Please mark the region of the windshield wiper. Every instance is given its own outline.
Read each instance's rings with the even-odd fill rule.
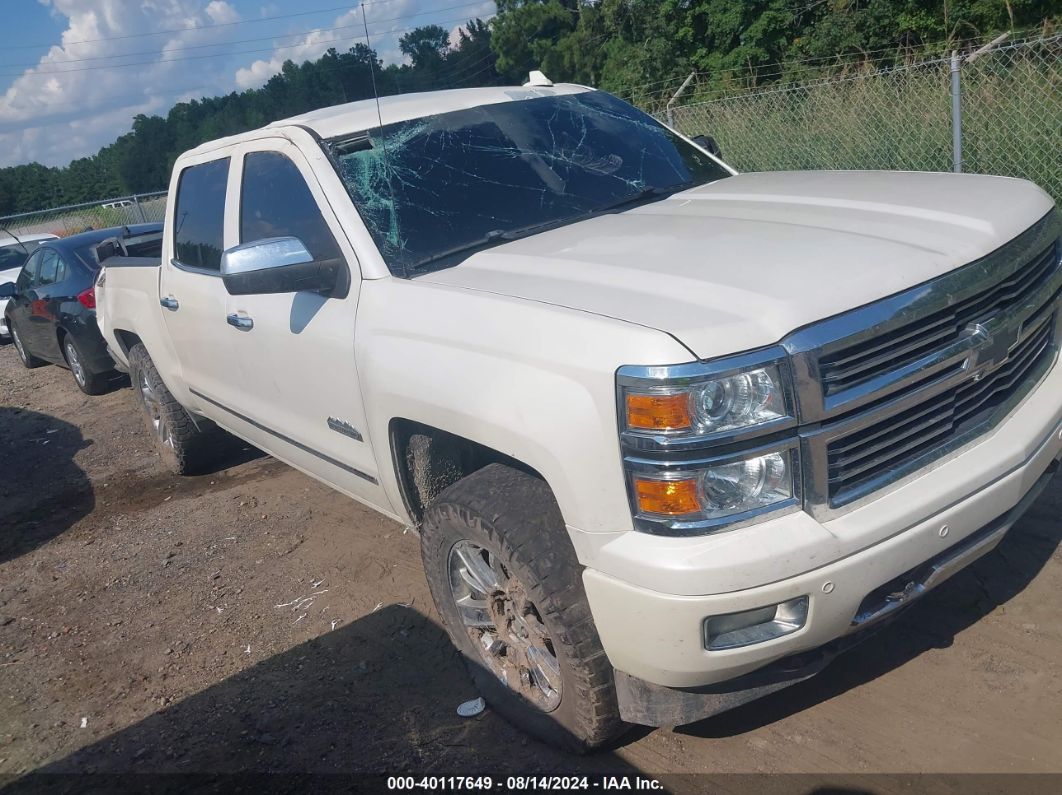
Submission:
[[[666,187],[646,187],[615,201],[578,214],[507,230],[494,229],[480,237],[429,256],[405,267],[407,273],[416,271],[436,262],[462,254],[469,254],[507,242],[561,226],[579,222],[653,199],[666,197],[693,186],[693,180]]]
[[[483,236],[433,254],[404,267],[407,273],[419,270],[435,262],[465,253],[472,253],[487,248],[505,241],[508,233],[499,229],[488,231]]]

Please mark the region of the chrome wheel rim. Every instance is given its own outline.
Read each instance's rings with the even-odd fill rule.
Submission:
[[[163,416],[161,403],[145,372],[140,371],[138,377],[140,393],[150,421],[159,442],[165,446],[172,448],[173,444],[168,427]]]
[[[86,376],[82,365],[77,355],[76,349],[72,343],[68,341],[65,346],[67,361],[76,380],[80,386],[84,386],[86,382]]]
[[[562,689],[560,666],[553,643],[545,627],[538,609],[528,597],[526,590],[493,553],[468,540],[462,540],[453,546],[448,557],[449,580],[453,599],[462,622],[487,668],[505,684],[544,711],[552,711],[560,704]]]

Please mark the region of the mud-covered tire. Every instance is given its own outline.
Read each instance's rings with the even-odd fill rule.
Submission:
[[[613,671],[600,642],[582,584],[581,571],[556,502],[548,486],[541,479],[501,464],[488,465],[447,488],[426,510],[421,535],[422,556],[429,587],[452,641],[462,654],[478,690],[491,707],[517,727],[550,744],[575,753],[586,753],[608,742],[627,728],[619,716]],[[462,619],[451,584],[450,556],[461,541],[470,542],[498,559],[510,577],[518,581],[548,634],[559,667],[561,684],[559,704],[547,711],[504,684],[485,662],[489,653]]]
[[[18,331],[15,325],[9,319],[8,326],[12,340],[18,354],[20,360],[26,369],[33,369],[44,365],[46,362],[32,355],[25,346],[22,336]]]
[[[189,412],[175,399],[162,380],[144,345],[139,342],[129,350],[130,380],[147,428],[162,459],[173,472],[180,475],[192,475],[201,473],[217,459],[219,450],[225,444],[226,434],[209,421],[199,418],[193,419]]]
[[[62,339],[62,349],[64,357],[77,385],[81,391],[90,396],[100,395],[107,391],[111,373],[94,373],[84,365],[84,359],[76,343],[72,337],[68,335]]]

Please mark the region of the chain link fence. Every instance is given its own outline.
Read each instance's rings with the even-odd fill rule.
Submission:
[[[50,233],[62,237],[90,230],[141,223],[164,221],[167,191],[152,193],[117,197],[34,212],[0,217],[0,237],[12,232],[17,236],[32,234]]]
[[[848,65],[827,76],[763,88],[720,89],[718,83],[694,85],[682,104],[657,114],[688,135],[707,134],[717,139],[726,160],[741,171],[804,169],[886,169],[948,171],[953,169],[951,58],[941,56],[884,68]],[[958,58],[961,117],[961,166],[964,171],[1029,178],[1043,187],[1062,204],[1062,34],[1058,34],[1004,44],[977,55],[976,50]],[[705,101],[704,96],[725,94]]]

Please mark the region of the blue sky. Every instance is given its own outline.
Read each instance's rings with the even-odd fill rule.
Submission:
[[[339,0],[3,0],[3,24],[0,28],[0,167],[34,161],[61,166],[76,158],[91,154],[130,128],[132,118],[139,113],[164,115],[178,101],[261,86],[289,58],[297,62],[318,57],[331,46],[343,51],[364,38],[359,3]],[[471,18],[490,18],[496,9],[493,0],[363,0],[373,46],[386,63],[402,60],[397,39],[412,27],[436,23],[452,31]]]

